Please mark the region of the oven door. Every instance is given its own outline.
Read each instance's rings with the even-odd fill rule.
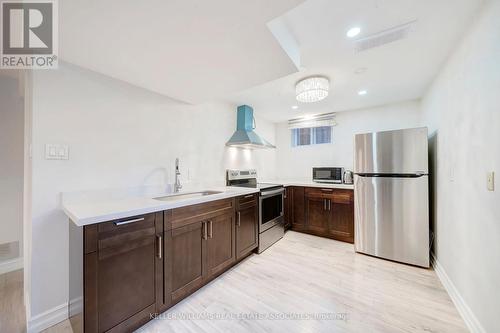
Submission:
[[[284,212],[283,208],[284,204],[284,188],[281,188],[273,190],[265,191],[261,192],[259,204],[260,211],[259,218],[259,234],[265,231],[279,223],[283,223],[283,218]]]

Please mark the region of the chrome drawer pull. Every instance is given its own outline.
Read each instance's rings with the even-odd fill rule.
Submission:
[[[144,218],[136,218],[138,219],[125,220],[127,221],[114,222],[115,225],[118,226],[124,225],[137,222],[143,221],[146,219]]]
[[[252,194],[244,196],[244,198],[251,198],[255,196]]]

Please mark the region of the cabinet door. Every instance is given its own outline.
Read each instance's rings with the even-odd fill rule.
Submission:
[[[297,187],[293,186],[295,187],[290,187],[291,191],[288,193],[292,195],[290,203],[291,203],[290,211],[292,220],[292,230],[302,231],[306,230],[305,207],[305,200],[304,187]]]
[[[234,263],[236,259],[235,250],[235,228],[234,217],[232,213],[228,214],[220,215],[207,221],[208,229],[208,238],[206,243],[207,247],[207,272],[206,279],[209,279],[223,271]]]
[[[319,196],[307,196],[306,199],[306,216],[308,231],[320,234],[325,236],[328,232],[329,225],[330,219],[330,207],[327,199],[323,198]]]
[[[251,205],[251,206],[238,210],[236,218],[236,259],[240,259],[256,248],[257,248],[258,244],[258,205]]]
[[[329,228],[329,236],[338,240],[353,243],[354,241],[354,194],[352,190],[345,190],[335,189],[331,198],[331,220]]]
[[[165,234],[165,304],[167,307],[190,294],[195,290],[202,286],[204,281],[206,254],[206,242],[207,234],[206,223],[203,221],[198,221],[176,229],[168,230]]]
[[[158,266],[161,270],[161,260],[159,252],[159,238],[156,231],[156,214],[150,214],[132,218],[99,224],[97,228],[96,251],[85,255],[85,313],[84,317],[86,331],[97,332],[132,330],[149,320],[149,313],[156,310],[156,297],[157,293],[156,284]]]
[[[336,202],[332,199],[331,210],[331,221],[329,225],[329,235],[335,239],[347,242],[354,243],[354,207],[353,203],[340,202]]]
[[[291,190],[290,187],[285,187],[284,198],[284,225],[285,229],[287,229],[291,227],[291,216],[290,212],[291,206],[290,202],[291,194],[290,195]]]

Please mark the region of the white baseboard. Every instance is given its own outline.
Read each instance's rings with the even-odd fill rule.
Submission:
[[[17,258],[3,262],[0,263],[0,274],[2,274],[17,270],[23,268],[23,258],[22,257],[18,258]]]
[[[70,300],[69,305],[69,317],[83,312],[83,296],[81,296],[74,299]]]
[[[433,253],[431,251],[432,265],[437,275],[446,290],[457,309],[462,318],[469,329],[473,333],[486,333],[485,329],[482,326],[470,308],[462,297],[442,266],[441,265]]]
[[[49,310],[35,316],[31,318],[28,322],[28,328],[27,333],[37,333],[54,325],[67,319],[68,317],[68,304],[64,303]]]

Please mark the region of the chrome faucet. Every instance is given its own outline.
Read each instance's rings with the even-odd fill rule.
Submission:
[[[180,177],[179,165],[179,158],[176,158],[175,163],[175,176],[174,191],[175,193],[179,192],[179,191],[182,187],[183,186],[180,183],[179,175]]]

